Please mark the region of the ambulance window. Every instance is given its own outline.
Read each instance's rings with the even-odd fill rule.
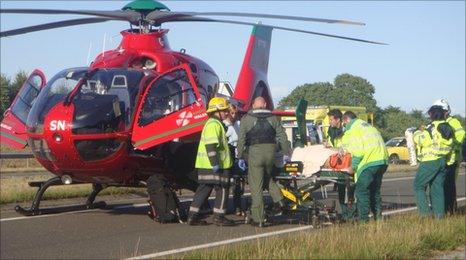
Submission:
[[[142,110],[139,116],[138,124],[142,126],[146,125],[156,120],[171,114],[196,102],[196,97],[185,70],[176,70],[159,78],[152,84],[144,102]]]

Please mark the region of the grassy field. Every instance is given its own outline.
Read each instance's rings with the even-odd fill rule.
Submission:
[[[466,230],[464,210],[458,215],[439,220],[427,218],[420,218],[416,213],[393,217],[382,222],[372,223],[361,225],[353,225],[349,224],[321,229],[316,232],[303,232],[292,235],[252,241],[231,246],[226,246],[211,250],[205,250],[188,253],[180,257],[187,259],[325,259],[407,259],[431,257],[445,251],[451,251],[466,244]]]
[[[42,169],[46,170],[39,164],[39,162],[33,158],[29,159],[0,159],[0,171],[13,170],[20,170],[33,169],[35,170]],[[15,150],[5,145],[0,145],[0,152],[3,153],[15,153],[19,152],[24,153],[29,153],[31,152],[29,148],[27,148],[21,151]]]

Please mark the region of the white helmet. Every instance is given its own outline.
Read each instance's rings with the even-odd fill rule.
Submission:
[[[441,106],[443,110],[448,112],[449,114],[451,111],[450,106],[448,102],[447,103],[446,99],[440,99],[436,100],[433,104],[435,106]]]

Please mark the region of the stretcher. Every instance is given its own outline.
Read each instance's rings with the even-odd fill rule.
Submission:
[[[327,198],[327,185],[336,184],[349,186],[352,185],[353,179],[351,175],[346,171],[341,169],[345,169],[348,167],[326,168],[324,167],[315,173],[307,176],[302,174],[303,163],[299,161],[293,161],[285,164],[282,172],[274,178],[282,185],[281,190],[285,200],[285,213],[291,215],[299,213],[305,217],[305,222],[314,226],[325,225],[339,222],[340,216],[336,210],[336,204],[334,200],[331,206],[324,203],[324,202],[313,197],[312,193],[320,189],[321,193],[323,199]]]

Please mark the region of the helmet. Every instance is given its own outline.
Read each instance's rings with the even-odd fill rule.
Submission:
[[[441,106],[443,110],[448,112],[449,113],[451,112],[449,103],[445,100],[447,99],[440,99],[436,100],[433,104],[433,106]]]
[[[225,110],[229,109],[229,105],[227,100],[225,98],[219,97],[214,97],[209,101],[208,108],[206,112],[209,113]]]

